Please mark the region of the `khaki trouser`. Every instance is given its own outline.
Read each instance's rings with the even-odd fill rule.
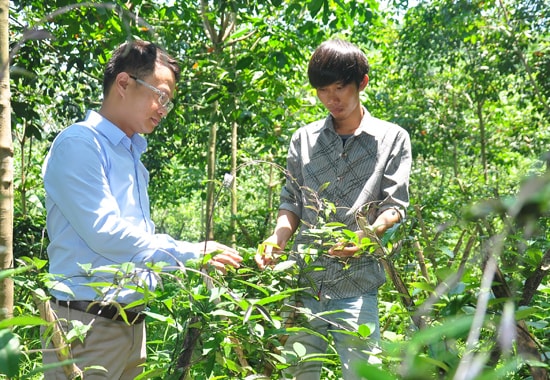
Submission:
[[[84,372],[84,380],[132,380],[144,371],[140,365],[146,361],[146,346],[145,323],[133,325],[128,325],[124,322],[111,320],[91,314],[66,308],[51,302],[51,306],[61,323],[65,332],[68,332],[67,322],[74,320],[80,321],[84,325],[92,325],[83,342],[77,339],[71,344],[72,357],[77,360],[76,365]],[[43,365],[59,362],[51,344],[46,348],[43,339]],[[45,380],[68,380],[61,366],[45,372]],[[92,366],[100,366],[106,369],[86,369]]]

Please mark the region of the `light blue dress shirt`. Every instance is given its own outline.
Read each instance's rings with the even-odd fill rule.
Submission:
[[[150,206],[147,188],[150,175],[139,159],[147,146],[146,140],[137,133],[130,138],[116,126],[96,112],[89,111],[85,121],[71,125],[57,136],[44,162],[43,176],[46,193],[47,229],[50,242],[48,250],[50,272],[56,279],[50,293],[58,299],[91,300],[99,299],[127,303],[141,299],[146,288],[154,289],[158,277],[148,269],[146,263],[165,262],[174,266],[199,257],[200,244],[178,241],[167,235],[155,233],[155,227],[150,214]],[[100,286],[89,286],[94,283]],[[124,263],[132,264],[119,266]]]

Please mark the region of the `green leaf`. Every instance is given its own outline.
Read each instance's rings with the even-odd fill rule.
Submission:
[[[358,332],[360,336],[365,338],[371,335],[372,331],[374,331],[373,325],[371,324],[363,324],[358,326]]]
[[[255,289],[264,294],[267,295],[270,293],[263,287],[247,281],[239,280],[237,279],[236,281],[250,287]]]
[[[20,274],[28,271],[32,269],[32,267],[28,266],[25,267],[21,267],[13,269],[9,269],[1,270],[0,273],[0,280]]]
[[[339,222],[329,222],[325,224],[325,227],[345,227],[346,225],[346,224]]]
[[[308,4],[308,9],[312,17],[315,18],[316,16],[319,12],[324,2],[324,0],[311,0]]]
[[[0,329],[8,328],[14,326],[32,326],[45,325],[49,323],[40,318],[35,316],[29,315],[24,315],[22,316],[18,316],[13,318],[7,319],[0,321]]]
[[[279,293],[281,294],[277,294],[261,299],[254,303],[256,305],[267,305],[265,304],[276,302],[289,297],[290,295],[286,293]]]
[[[242,70],[246,68],[249,68],[254,62],[254,60],[252,56],[245,56],[237,61],[236,68],[238,70]]]
[[[220,298],[220,296],[224,294],[227,291],[223,288],[219,287],[216,287],[211,289],[211,294],[209,300],[211,302]]]
[[[296,265],[296,261],[294,260],[288,260],[277,263],[272,270],[275,272],[280,272],[285,271],[295,266]]]
[[[413,344],[409,345],[409,349],[416,351],[417,348],[426,345],[441,341],[442,337],[453,338],[465,335],[471,326],[472,322],[473,316],[465,316],[461,317],[451,318],[443,321],[440,325],[432,326],[423,330],[418,331],[413,337],[411,341]]]
[[[174,319],[171,317],[157,313],[156,313],[149,311],[143,311],[143,313],[147,315],[147,316],[159,321],[164,322],[171,324],[175,323],[174,322]]]
[[[248,322],[252,314],[253,309],[253,305],[251,303],[247,309],[244,315],[243,319],[243,323],[244,323]]]
[[[57,280],[53,281],[48,279],[45,283],[46,287],[50,288],[50,289],[62,292],[69,295],[74,296],[74,294],[72,290],[63,282]]]
[[[296,353],[298,357],[302,357],[306,355],[307,353],[307,351],[305,347],[302,343],[298,342],[295,342],[292,347],[293,349]]]
[[[122,263],[120,266],[120,270],[124,272],[122,273],[132,273],[135,271],[135,267],[136,267],[135,263],[129,262],[125,262],[127,263]]]
[[[220,309],[218,309],[211,312],[212,317],[213,316],[221,316],[226,317],[235,318],[239,317],[234,313],[226,310]]]
[[[386,370],[381,368],[378,366],[366,363],[361,363],[357,369],[357,374],[366,379],[373,380],[397,380],[398,378]]]
[[[537,312],[537,309],[533,307],[522,307],[517,310],[515,314],[515,319],[519,321],[519,320],[523,320]]]
[[[248,25],[247,27],[241,28],[234,33],[229,37],[229,40],[234,40],[239,38],[243,36],[251,31],[251,29]]]
[[[15,377],[19,371],[19,363],[21,356],[19,338],[9,330],[5,329],[0,330],[0,373],[5,375],[8,377]]]
[[[423,291],[431,292],[433,291],[433,287],[432,285],[425,282],[412,282],[410,285],[418,289],[425,290]]]

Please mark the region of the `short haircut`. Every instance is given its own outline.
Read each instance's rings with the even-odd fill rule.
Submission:
[[[165,66],[172,70],[175,76],[176,82],[180,80],[181,72],[178,62],[165,51],[154,43],[138,40],[134,40],[122,44],[113,52],[111,57],[105,68],[103,83],[103,95],[107,95],[118,74],[122,72],[127,72],[135,77],[142,78],[147,76],[153,73],[157,63]]]
[[[340,82],[344,85],[354,83],[359,86],[365,75],[369,73],[370,67],[367,59],[364,53],[356,46],[349,42],[339,39],[334,39],[323,42],[315,51],[309,61],[308,70],[308,75],[309,81],[312,87],[317,88]]]

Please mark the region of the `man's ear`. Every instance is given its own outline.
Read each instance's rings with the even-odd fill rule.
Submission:
[[[365,89],[367,87],[369,80],[368,74],[365,74],[365,75],[359,86],[359,91],[361,91]]]
[[[121,97],[125,97],[125,93],[127,88],[129,84],[130,79],[131,79],[128,73],[124,72],[120,72],[116,77],[113,86],[119,94]]]

